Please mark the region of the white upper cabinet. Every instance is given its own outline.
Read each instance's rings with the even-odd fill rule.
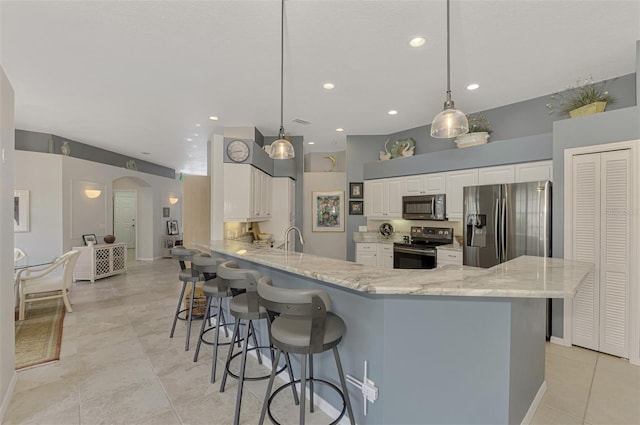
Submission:
[[[503,165],[505,166],[485,167],[479,169],[478,182],[479,185],[502,184],[511,183],[515,182],[515,165]]]
[[[547,161],[542,161],[518,164],[515,165],[515,182],[524,182],[553,180],[553,163],[551,159]]]
[[[402,178],[391,178],[387,179],[368,180],[364,182],[364,189],[365,193],[364,200],[364,214],[371,219],[391,219],[402,218],[402,202],[403,186],[404,182]]]
[[[238,164],[224,163],[224,220],[230,222],[264,221],[270,219],[272,212],[271,210],[272,206],[271,196],[272,188],[272,177],[258,169],[248,164]]]
[[[427,174],[404,177],[404,189],[403,196],[413,196],[425,194],[442,194],[446,192],[446,178],[445,173],[435,173],[431,174]]]
[[[478,168],[473,169],[446,172],[446,211],[448,220],[460,221],[463,217],[463,188],[466,186],[473,186],[478,185]]]

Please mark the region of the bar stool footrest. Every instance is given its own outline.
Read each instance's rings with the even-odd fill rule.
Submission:
[[[242,350],[239,350],[237,353],[233,354],[230,360],[225,366],[228,375],[236,379],[239,379],[239,376],[230,370],[230,363],[237,357],[242,355]],[[269,372],[265,375],[256,377],[249,377],[245,375],[244,380],[246,381],[250,381],[269,380],[271,372]],[[254,351],[260,349],[267,349],[271,350],[273,348],[269,346],[260,346],[256,347],[247,348],[247,352]],[[277,370],[276,374],[280,373],[286,369],[286,363],[283,367]]]
[[[341,398],[342,399],[343,407],[338,417],[332,422],[327,425],[337,425],[346,413],[346,401],[344,395],[339,387],[332,383],[322,379],[314,378],[307,378],[305,381],[305,386],[307,382],[312,381],[314,384],[319,383],[327,385],[335,391],[336,391]],[[302,382],[299,379],[285,384],[277,388],[268,399],[267,409],[267,413],[270,419],[274,424],[278,425],[282,425],[273,416],[271,412],[271,404],[275,396],[284,390],[292,385],[300,384],[298,383]],[[307,389],[307,396],[309,393]]]

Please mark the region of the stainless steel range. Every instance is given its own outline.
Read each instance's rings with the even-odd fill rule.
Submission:
[[[405,240],[402,244],[398,242],[394,243],[394,268],[403,269],[431,269],[437,266],[436,246],[453,243],[453,228],[424,227],[418,226],[411,226],[410,236],[405,236]]]

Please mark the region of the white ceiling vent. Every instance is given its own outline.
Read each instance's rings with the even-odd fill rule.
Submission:
[[[311,122],[298,118],[296,118],[291,121],[302,125],[310,125],[311,123]]]

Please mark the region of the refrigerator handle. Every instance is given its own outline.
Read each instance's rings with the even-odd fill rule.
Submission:
[[[502,198],[502,208],[501,212],[502,216],[501,236],[502,244],[502,257],[503,257],[501,261],[505,261],[507,260],[506,255],[507,250],[506,225],[506,198]]]
[[[544,233],[544,241],[543,248],[544,250],[543,257],[547,257],[550,256],[551,247],[550,246],[551,242],[550,233],[550,222],[551,218],[550,213],[551,209],[550,200],[551,190],[550,185],[550,181],[546,180],[544,188],[544,213],[543,217],[544,225],[543,229]]]
[[[499,250],[500,242],[500,232],[498,231],[499,227],[499,200],[497,197],[496,201],[494,217],[495,240],[495,248],[496,258],[500,263],[500,255]]]
[[[432,197],[432,207],[431,214],[433,218],[436,218],[435,202],[435,197],[436,196]]]

